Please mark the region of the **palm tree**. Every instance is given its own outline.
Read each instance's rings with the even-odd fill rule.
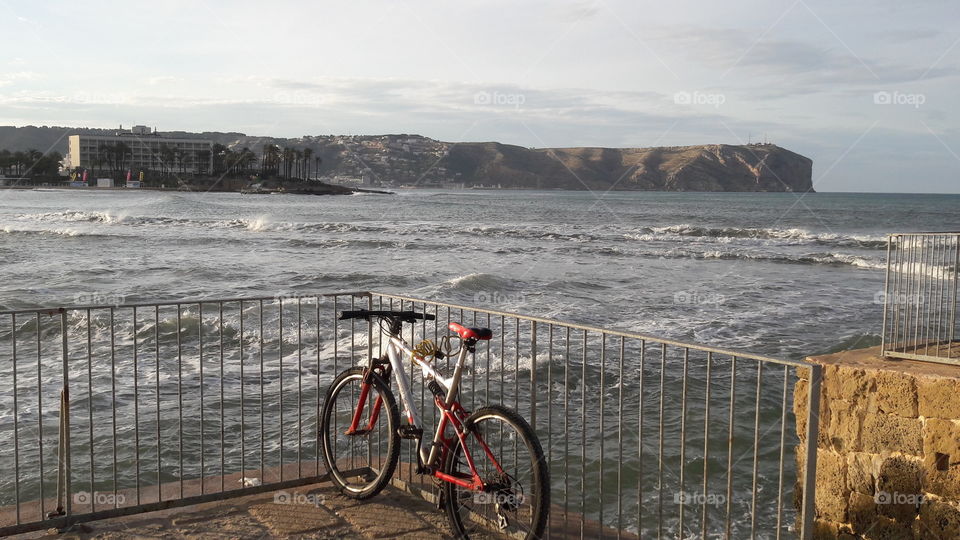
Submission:
[[[304,176],[306,180],[310,180],[310,164],[313,151],[310,147],[303,149],[303,154],[305,170],[305,174]]]

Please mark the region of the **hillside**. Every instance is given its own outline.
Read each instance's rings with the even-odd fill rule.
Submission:
[[[403,185],[434,186],[462,184],[466,187],[499,185],[504,188],[553,189],[596,189],[670,191],[716,191],[803,192],[812,191],[812,160],[772,144],[734,145],[712,145],[646,148],[529,148],[492,142],[466,143],[448,143],[416,135],[340,136],[307,136],[291,139],[249,136],[241,133],[208,132],[192,133],[179,132],[162,132],[166,136],[205,138],[235,149],[247,147],[258,153],[265,143],[299,149],[310,148],[321,161],[318,172],[321,177],[359,178],[363,176],[380,185]],[[22,127],[0,126],[0,149],[19,150],[29,149],[67,151],[67,134],[113,134],[115,129],[55,127]]]

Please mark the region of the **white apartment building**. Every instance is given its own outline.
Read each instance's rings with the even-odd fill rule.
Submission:
[[[120,130],[113,136],[93,135],[72,135],[68,137],[68,152],[63,164],[69,170],[79,167],[90,169],[99,169],[109,166],[103,161],[107,152],[104,146],[112,146],[122,142],[132,151],[124,160],[124,169],[135,171],[145,170],[178,172],[182,170],[189,173],[210,172],[212,169],[211,140],[163,137],[146,126],[134,126],[130,131]]]

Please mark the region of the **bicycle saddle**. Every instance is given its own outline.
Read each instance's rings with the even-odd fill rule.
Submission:
[[[460,337],[461,339],[466,340],[472,339],[477,340],[490,340],[493,336],[492,330],[488,328],[471,328],[465,327],[458,323],[450,322],[448,328],[452,331],[456,332]]]

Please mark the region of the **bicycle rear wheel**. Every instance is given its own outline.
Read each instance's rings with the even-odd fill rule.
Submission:
[[[540,443],[529,424],[515,412],[502,406],[488,406],[479,409],[469,416],[464,425],[471,426],[465,437],[467,450],[486,488],[483,492],[469,490],[451,482],[444,482],[444,499],[447,513],[456,534],[461,538],[515,538],[538,539],[543,537],[549,510],[549,474]],[[447,456],[444,466],[445,473],[468,480],[472,475],[463,446],[458,440]]]
[[[379,493],[389,481],[397,464],[400,444],[397,429],[399,425],[399,414],[394,397],[385,382],[378,376],[372,375],[364,401],[360,403],[363,388],[364,368],[359,366],[347,370],[338,375],[330,385],[321,414],[321,431],[323,456],[332,481],[344,495],[356,499],[367,499]],[[350,433],[349,429],[359,404],[361,412],[356,432]]]

